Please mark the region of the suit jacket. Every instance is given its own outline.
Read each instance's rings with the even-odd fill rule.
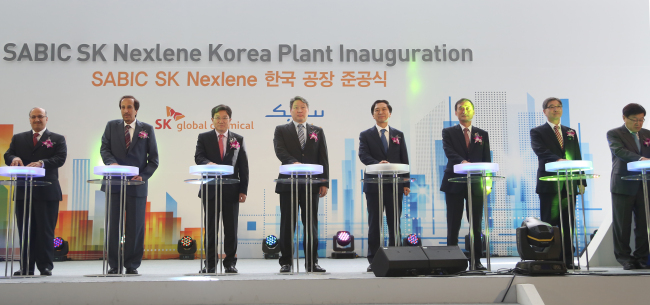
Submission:
[[[329,189],[329,165],[327,148],[325,136],[322,128],[306,123],[306,140],[304,150],[301,147],[297,132],[293,122],[289,122],[288,124],[276,126],[273,140],[275,152],[277,157],[282,163],[282,165],[291,164],[298,162],[306,164],[319,164],[323,166],[323,174],[312,176],[315,178],[322,178],[327,180],[326,182],[313,184],[313,193],[319,192],[319,186],[325,186]],[[277,183],[275,193],[290,192],[290,184]],[[277,178],[288,178],[291,176],[279,174]],[[315,132],[318,139],[311,139],[310,135]]]
[[[47,181],[51,183],[50,185],[34,187],[32,195],[34,200],[57,201],[62,201],[62,194],[59,182],[58,168],[64,165],[67,157],[67,148],[64,136],[51,132],[47,128],[34,147],[33,140],[33,134],[31,130],[17,134],[13,136],[9,148],[4,155],[5,163],[8,167],[14,158],[19,157],[22,161],[24,165],[41,160],[43,161],[45,172],[45,176],[40,178],[34,178],[34,180],[41,181]],[[16,191],[16,200],[24,200],[24,187],[18,187]],[[53,147],[47,147],[44,143],[48,140],[53,143]]]
[[[559,142],[553,129],[547,122],[530,130],[531,144],[532,148],[538,158],[537,182],[536,193],[557,193],[557,183],[553,181],[542,181],[538,179],[541,177],[557,175],[555,173],[545,171],[545,163],[555,162],[559,159],[576,160],[582,160],[577,131],[571,139],[566,135],[570,130],[574,130],[566,126],[560,125],[561,133],[563,136],[564,148],[561,147]],[[583,180],[583,185],[586,186],[586,180]],[[561,189],[564,189],[564,184],[562,184]]]
[[[478,127],[472,126],[470,138],[470,142],[469,149],[466,145],[462,124],[442,129],[443,149],[448,160],[447,166],[444,172],[443,179],[440,190],[447,193],[457,193],[455,194],[467,193],[467,183],[461,183],[449,182],[448,179],[455,177],[465,177],[467,175],[455,174],[453,169],[454,165],[459,164],[465,160],[469,162],[491,162],[491,157],[488,133]],[[472,184],[472,195],[478,195],[482,194],[482,189],[479,182]],[[483,137],[481,142],[477,141],[477,136]]]
[[[136,119],[136,126],[134,130],[134,134],[128,150],[127,151],[124,136],[124,121],[120,119],[109,121],[107,124],[101,142],[102,142],[100,151],[103,162],[107,165],[114,163],[125,166],[133,166],[139,168],[139,174],[145,183],[137,186],[127,186],[127,195],[138,197],[146,197],[148,194],[148,181],[158,167],[159,163],[157,145],[153,127]],[[111,193],[119,193],[119,187],[112,187]],[[147,134],[140,135],[141,131]],[[105,190],[104,185],[101,190]]]
[[[223,160],[221,156],[219,148],[217,133],[213,130],[199,134],[196,147],[195,156],[195,161],[197,165],[204,165],[210,162],[225,165],[232,165],[234,168],[234,174],[223,176],[223,178],[232,178],[241,180],[235,184],[223,184],[223,198],[224,202],[239,202],[239,193],[247,194],[249,178],[249,171],[247,155],[244,145],[244,138],[240,135],[228,130],[228,137]],[[215,187],[208,184],[208,198],[213,200],[215,196]],[[235,149],[231,145],[237,142],[241,146]],[[201,194],[199,190],[199,198]]]
[[[611,193],[621,194],[631,196],[635,195],[640,191],[642,186],[641,181],[625,181],[620,178],[624,176],[639,174],[639,172],[629,172],[627,169],[627,163],[637,161],[642,157],[650,158],[650,147],[644,144],[645,140],[650,139],[650,130],[646,129],[641,129],[638,133],[641,145],[641,151],[638,150],[633,136],[625,126],[626,125],[607,131],[607,138],[612,156],[612,169],[610,185],[610,189]]]
[[[378,164],[380,161],[385,160],[391,163],[409,164],[408,156],[404,134],[400,131],[392,127],[389,128],[389,143],[387,153],[385,153],[378,130],[375,126],[360,133],[359,140],[359,158],[364,165]],[[363,183],[363,192],[378,192],[378,187],[377,183]],[[399,193],[403,193],[403,187],[410,187],[410,182],[400,184],[398,188]],[[364,178],[376,178],[378,175],[366,174]],[[410,174],[402,174],[401,177],[410,177]],[[398,141],[394,141],[395,137]]]

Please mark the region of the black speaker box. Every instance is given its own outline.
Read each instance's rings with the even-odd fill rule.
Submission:
[[[390,247],[388,248],[380,247],[373,260],[372,269],[376,277],[394,277],[409,276],[417,274],[428,274],[429,268],[429,259],[425,254],[421,247],[406,246],[404,247]]]
[[[467,269],[468,265],[468,261],[463,253],[458,246],[450,246],[420,247],[406,246],[404,247],[398,247],[380,248],[373,260],[372,267],[375,276],[380,277],[395,277],[433,274],[453,274]]]
[[[429,266],[432,273],[438,274],[443,273],[448,274],[452,274],[467,270],[468,266],[468,261],[461,249],[457,246],[434,246],[426,247],[422,247],[429,260]]]

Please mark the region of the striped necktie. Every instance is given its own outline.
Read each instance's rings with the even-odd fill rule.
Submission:
[[[130,125],[126,125],[125,128],[125,138],[126,150],[128,150],[131,143],[131,139],[129,131],[131,127]]]
[[[563,138],[560,132],[559,131],[559,126],[557,125],[553,127],[557,138],[562,149],[564,149],[563,142]]]
[[[298,127],[298,132],[299,140],[301,145],[301,149],[304,149],[305,143],[305,137],[304,126],[303,124],[299,124]]]

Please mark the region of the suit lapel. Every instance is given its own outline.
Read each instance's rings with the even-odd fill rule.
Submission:
[[[31,150],[34,150],[35,148],[35,146],[33,142],[33,130],[29,130],[31,131],[25,133],[25,140],[28,144]]]
[[[385,157],[387,157],[387,153],[385,151],[384,153],[383,145],[382,141],[380,137],[379,132],[375,126],[374,125],[371,129],[371,134],[370,138],[379,146],[380,150]],[[390,145],[389,143],[388,149],[390,149]]]
[[[129,149],[129,151],[136,145],[139,139],[140,139],[139,134],[143,129],[142,125],[140,121],[136,121],[136,125],[134,129],[134,132]]]
[[[225,148],[224,156],[222,161],[224,161],[229,157],[233,150],[230,145],[232,139],[236,139],[231,131],[228,131],[228,139],[227,137],[225,144],[224,142],[225,147],[224,150]]]
[[[622,138],[626,143],[627,141],[626,146],[631,150],[639,154],[641,154],[641,152],[639,151],[635,142],[635,138],[634,137],[624,125],[621,130],[623,134]],[[639,135],[640,140],[641,139],[641,135]],[[641,141],[641,145],[643,143],[642,139]]]
[[[455,129],[457,134],[456,137],[460,139],[461,143],[461,147],[462,146],[465,153],[468,154],[469,152],[469,150],[466,144],[465,143],[464,128],[461,124],[455,126],[459,127]],[[470,136],[470,148],[471,146],[471,133]]]
[[[645,141],[650,137],[646,131],[648,131],[644,129],[641,129],[638,134],[640,139],[641,149],[640,155],[645,156],[644,152],[649,149],[647,145],[645,145]]]
[[[558,151],[560,151],[564,152],[564,150],[560,144],[553,128],[547,123],[545,123],[545,127],[543,129],[544,133],[548,140],[552,142]],[[562,128],[560,128],[560,132],[562,132]],[[565,141],[564,137],[563,136],[563,141]]]
[[[292,138],[292,141],[294,141],[298,148],[301,149],[300,141],[296,130],[296,124],[295,126],[293,122],[288,123],[290,124],[285,125],[288,130],[288,131]]]
[[[395,149],[396,148],[398,144],[393,141],[393,137],[394,139],[397,135],[397,131],[395,129],[391,128],[389,130],[388,144],[387,157],[390,155],[390,151]],[[400,143],[401,145],[401,140]]]
[[[42,134],[39,141],[36,144],[36,145],[33,150],[35,151],[43,146],[43,142],[48,140],[49,136],[50,138],[50,133],[48,129],[46,129]],[[32,141],[32,145],[33,143],[33,139]]]
[[[115,126],[113,127],[116,135],[118,135],[119,140],[118,141],[120,146],[122,150],[126,151],[126,145],[124,136],[125,132],[125,124],[123,120],[121,121],[116,122]]]

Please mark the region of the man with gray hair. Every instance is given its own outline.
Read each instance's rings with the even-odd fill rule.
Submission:
[[[37,167],[45,169],[45,176],[33,179],[37,181],[46,181],[50,184],[37,187],[33,193],[26,195],[24,186],[17,187],[15,195],[16,205],[16,214],[20,239],[22,245],[23,238],[23,213],[25,212],[24,201],[29,202],[31,195],[31,211],[27,210],[26,213],[31,213],[31,220],[28,227],[24,228],[30,235],[25,237],[25,247],[29,239],[29,262],[27,258],[27,251],[21,251],[21,269],[13,275],[34,275],[34,270],[37,266],[41,275],[52,275],[54,252],[54,232],[58,217],[59,203],[62,199],[62,194],[58,179],[58,168],[64,165],[67,157],[67,148],[64,136],[52,132],[46,128],[48,120],[47,113],[43,108],[34,107],[30,110],[29,115],[31,130],[14,135],[9,148],[4,155],[5,164],[9,166],[16,166]]]

